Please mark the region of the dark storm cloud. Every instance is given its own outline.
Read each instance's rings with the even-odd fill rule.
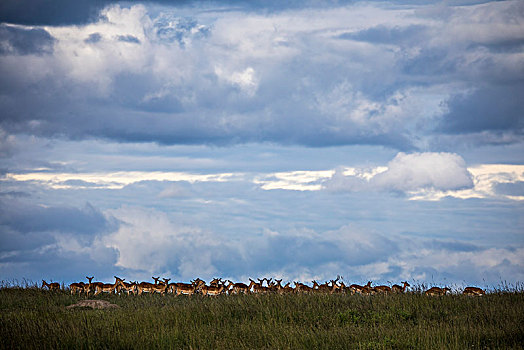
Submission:
[[[452,97],[448,103],[449,112],[444,117],[439,128],[443,132],[455,134],[471,133],[487,131],[508,131],[520,135],[524,134],[524,86],[519,83],[517,84],[483,87],[468,95],[459,95]]]
[[[206,5],[216,5],[216,1],[174,0],[145,0],[136,2],[113,0],[4,0],[0,2],[0,22],[14,23],[28,25],[58,25],[85,24],[93,21],[97,19],[100,11],[103,7],[114,3],[118,3],[124,6],[133,3],[143,3],[182,6],[196,4],[201,6]],[[261,0],[255,1],[238,0],[228,1],[227,5],[233,7],[239,7],[245,10],[253,9],[254,10],[266,9],[268,11],[275,11],[302,7],[307,6],[319,7],[321,5],[313,1],[309,2],[299,1],[265,1]],[[341,3],[340,1],[334,2],[332,3]]]
[[[29,29],[16,27],[3,24],[0,24],[0,54],[14,54],[19,55],[38,54],[51,53],[53,49],[54,38],[45,30],[40,28]]]
[[[79,24],[86,23],[98,17],[99,10],[112,1],[102,0],[77,0],[73,1],[67,0],[4,0],[0,2],[0,22],[4,22],[28,25],[56,25]]]
[[[8,202],[5,200],[0,200],[0,225],[22,233],[52,231],[90,235],[115,228],[115,223],[108,220],[102,213],[88,203],[84,208],[64,207],[48,207],[34,205],[26,201],[12,200]]]

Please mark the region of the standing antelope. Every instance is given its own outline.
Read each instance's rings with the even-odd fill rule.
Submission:
[[[479,296],[485,295],[485,291],[483,289],[476,287],[466,287],[463,292],[464,295],[468,295]]]
[[[217,296],[228,290],[233,284],[233,282],[229,281],[228,280],[229,284],[228,283],[227,287],[225,283],[223,283],[219,286],[212,286],[202,285],[200,291],[201,291],[203,295],[212,296]]]
[[[446,293],[451,291],[451,289],[446,287],[444,288],[437,287],[433,287],[426,291],[425,290],[425,295],[432,296],[437,296],[446,295]]]
[[[133,294],[135,294],[137,287],[136,287],[138,283],[135,281],[130,283],[123,281],[123,286],[120,286],[120,291],[121,291],[128,294],[128,295]]]
[[[365,286],[364,286],[356,284],[353,284],[349,287],[352,293],[353,294],[355,294],[357,292],[361,294],[371,294],[372,290],[371,283],[373,282],[369,281],[368,282]]]
[[[266,287],[262,286],[262,284],[264,280],[260,280],[259,278],[259,283],[256,282],[250,278],[251,279],[249,279],[253,288],[253,293],[266,293],[270,291],[269,288],[270,287]]]
[[[382,293],[387,294],[391,292],[391,288],[388,286],[384,285],[381,285],[373,287],[373,291],[376,293]]]
[[[70,291],[71,295],[76,294],[81,294],[85,289],[85,283],[81,282],[77,282],[79,283],[71,283],[69,286]]]
[[[402,282],[402,286],[395,284],[392,287],[392,292],[397,293],[404,293],[407,287],[411,286],[410,285],[407,281],[403,281],[405,282]]]
[[[168,288],[171,293],[176,293],[176,295],[180,295],[182,294],[190,296],[195,293],[198,289],[202,287],[203,283],[205,282],[199,279],[194,280],[191,284],[183,283],[173,283],[169,284]]]
[[[125,285],[123,284],[124,280],[116,276],[114,276],[115,280],[115,284],[111,284],[101,283],[99,286],[97,283],[94,295],[97,295],[101,293],[114,293],[117,287],[120,286],[124,288],[125,288]]]
[[[150,293],[154,293],[156,292],[164,295],[168,287],[168,286],[163,283],[159,284],[154,284],[147,282],[142,282],[138,284],[137,283],[136,287],[138,291],[138,295],[140,295],[145,292]]]
[[[313,288],[310,287],[302,283],[298,282],[294,282],[295,286],[295,289],[294,289],[296,293],[310,293],[314,291]]]
[[[42,286],[41,288],[47,287],[50,291],[56,291],[60,290],[60,284],[55,282],[51,283],[48,283],[44,280],[42,280]]]
[[[249,286],[244,283],[239,282],[233,284],[232,287],[229,292],[231,294],[245,293],[249,293],[251,288],[253,285],[253,283],[252,282]]]
[[[90,291],[92,291],[96,294],[97,287],[99,289],[103,287],[104,283],[100,282],[92,282],[92,280],[94,277],[95,276],[91,277],[86,276],[87,280],[88,278],[89,283],[87,286],[86,294],[88,295]]]

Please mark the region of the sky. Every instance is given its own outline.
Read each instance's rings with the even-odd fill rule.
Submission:
[[[115,274],[128,280],[150,280],[153,275],[179,281],[220,277],[239,281],[267,277],[306,282],[343,277],[344,282],[390,284],[405,281],[435,285],[474,285],[488,287],[524,281],[524,1],[289,1],[125,1],[4,0],[0,6],[0,280],[84,281],[87,275],[110,282]]]

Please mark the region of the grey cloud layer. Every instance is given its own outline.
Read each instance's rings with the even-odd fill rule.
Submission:
[[[465,134],[477,134],[476,142],[521,142],[523,126],[522,69],[522,18],[514,15],[523,11],[523,3],[516,1],[480,5],[462,8],[449,7],[445,21],[436,16],[430,21],[420,14],[424,6],[417,7],[417,12],[355,5],[324,9],[322,16],[307,8],[289,9],[269,15],[260,15],[256,12],[211,12],[177,15],[178,7],[106,7],[99,18],[87,26],[27,29],[2,25],[0,36],[5,44],[0,60],[3,79],[0,88],[5,97],[0,104],[5,112],[0,125],[7,133],[22,133],[73,138],[99,137],[128,142],[157,142],[163,144],[229,144],[265,141],[313,146],[360,144],[381,145],[403,150],[420,148],[442,133],[459,138]],[[378,19],[367,23],[350,25],[352,16],[374,16]],[[489,34],[487,26],[505,26],[498,34]],[[328,21],[323,20],[324,15],[333,17]]]
[[[234,237],[229,234],[205,230],[195,226],[185,226],[169,215],[154,209],[125,206],[105,213],[116,218],[120,224],[111,231],[98,232],[91,241],[82,241],[80,237],[68,235],[63,229],[61,234],[40,236],[30,232],[30,240],[21,240],[17,246],[3,251],[0,256],[0,273],[4,276],[13,274],[30,278],[39,278],[45,270],[50,278],[70,280],[82,279],[83,274],[96,274],[99,279],[109,279],[115,272],[130,278],[148,278],[153,274],[161,274],[180,280],[188,280],[197,276],[206,279],[219,275],[223,277],[246,281],[248,277],[273,276],[293,280],[328,279],[342,273],[348,281],[364,281],[372,278],[376,283],[404,279],[426,281],[430,278],[439,281],[459,282],[465,279],[471,283],[496,283],[501,276],[511,276],[517,279],[522,278],[522,247],[512,248],[492,248],[455,239],[433,239],[415,238],[404,235],[386,235],[349,226],[343,226],[331,231],[317,231],[305,228],[280,231],[265,229],[258,234],[250,233]]]

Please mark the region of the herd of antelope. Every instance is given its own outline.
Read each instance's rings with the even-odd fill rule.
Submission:
[[[404,293],[410,285],[408,282],[403,282],[399,285],[395,284],[390,287],[385,285],[371,286],[372,281],[364,285],[353,284],[346,286],[338,277],[334,280],[320,284],[316,281],[312,281],[312,287],[299,282],[294,282],[294,287],[290,286],[291,281],[281,286],[282,279],[262,278],[257,282],[250,278],[250,285],[239,282],[235,283],[229,280],[223,280],[219,278],[215,278],[207,285],[205,281],[198,278],[188,283],[169,283],[171,279],[152,277],[155,283],[145,282],[127,282],[123,279],[116,276],[113,284],[92,281],[94,277],[87,277],[88,283],[81,282],[73,283],[69,285],[70,294],[83,294],[88,295],[92,292],[95,296],[102,293],[133,294],[153,293],[179,295],[188,295],[199,294],[207,296],[216,296],[222,294],[275,293],[283,294],[296,293],[324,293],[328,294],[339,293],[360,294],[365,295],[399,293]],[[424,292],[425,295],[434,296],[440,296],[452,291],[448,288],[432,287]],[[463,292],[464,295],[482,296],[486,293],[483,289],[475,287],[466,287]],[[48,283],[42,279],[42,288],[46,287],[50,290],[61,290],[60,283]]]

